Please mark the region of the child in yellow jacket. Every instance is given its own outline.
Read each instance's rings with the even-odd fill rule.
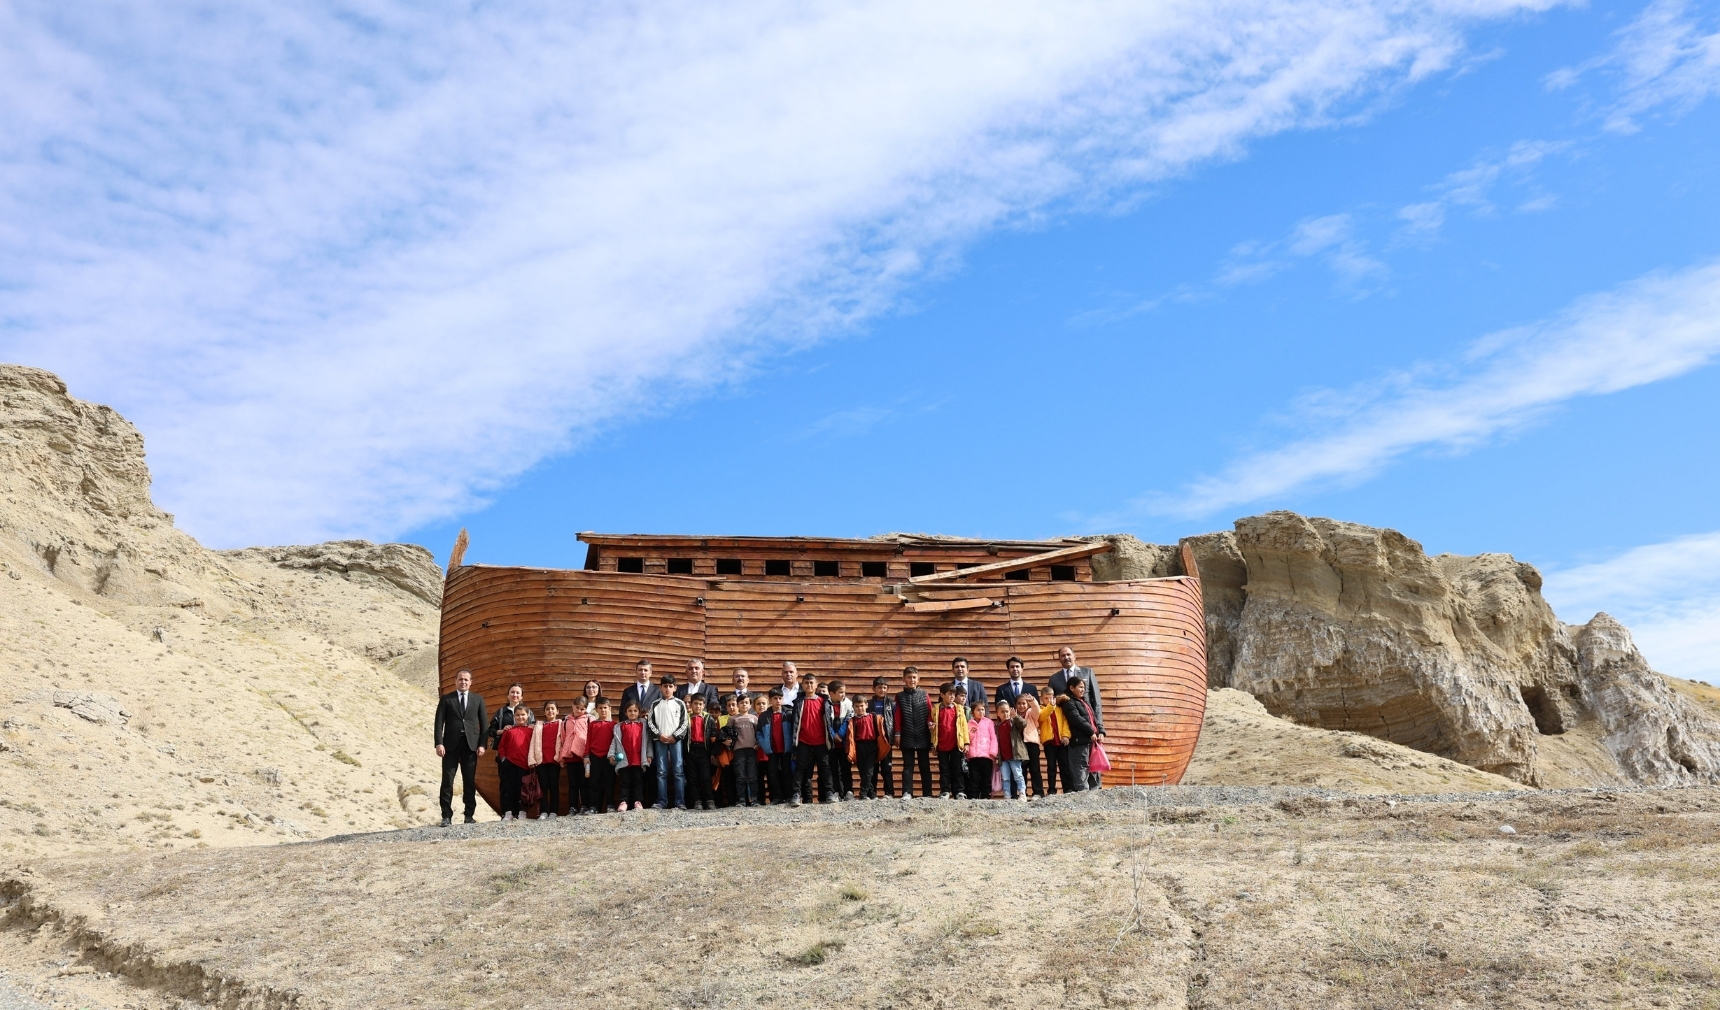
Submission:
[[[1048,686],[1041,697],[1050,701],[1042,702],[1039,707],[1040,746],[1045,755],[1045,795],[1056,794],[1060,771],[1066,776],[1066,771],[1070,730],[1067,719]],[[1069,785],[1065,780],[1065,792]]]

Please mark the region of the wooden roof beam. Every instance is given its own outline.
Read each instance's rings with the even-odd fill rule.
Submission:
[[[1113,546],[1109,541],[1099,541],[995,563],[919,576],[907,580],[912,584],[919,584],[1003,573],[1075,560],[1110,551]]]

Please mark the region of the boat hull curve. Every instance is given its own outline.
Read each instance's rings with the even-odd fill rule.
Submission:
[[[539,714],[547,700],[567,704],[589,679],[600,681],[607,696],[618,700],[640,658],[680,677],[687,658],[702,657],[713,682],[726,691],[733,668],[749,668],[754,691],[776,683],[783,659],[864,695],[874,676],[884,675],[899,690],[903,666],[917,665],[928,690],[947,678],[952,657],[966,656],[974,678],[994,690],[1010,655],[1024,659],[1029,682],[1042,686],[1056,668],[1055,651],[1068,644],[1099,679],[1111,772],[1107,784],[1175,784],[1181,779],[1199,737],[1206,697],[1205,627],[1199,580],[1189,577],[1094,583],[1056,582],[967,583],[916,591],[913,605],[872,585],[851,583],[767,582],[517,567],[463,566],[450,573],[445,590],[440,645],[441,688],[449,692],[457,669],[471,667],[474,687],[494,712],[514,681],[522,684],[527,704]],[[500,803],[496,766],[488,754],[479,764],[479,791],[493,808]]]

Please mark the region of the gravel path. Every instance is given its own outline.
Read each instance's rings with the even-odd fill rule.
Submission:
[[[965,815],[1023,817],[1152,808],[1196,808],[1271,805],[1299,799],[1387,807],[1407,804],[1497,802],[1547,796],[1641,791],[1632,789],[1527,790],[1489,793],[1463,792],[1423,794],[1358,794],[1311,787],[1216,786],[1113,787],[1076,794],[1061,794],[1025,803],[1002,801],[956,801],[925,798],[852,801],[836,804],[721,809],[714,811],[645,810],[538,821],[458,823],[448,828],[430,826],[382,832],[341,835],[303,844],[380,843],[510,838],[545,838],[572,835],[636,833],[641,831],[774,824],[853,824],[914,817]]]
[[[25,995],[2,977],[0,977],[0,1010],[50,1010],[47,1006]]]

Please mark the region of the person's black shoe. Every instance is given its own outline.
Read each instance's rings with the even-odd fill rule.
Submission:
[[[444,828],[450,827],[452,823],[452,815],[448,816],[444,816],[440,822],[440,826]]]
[[[476,823],[475,816],[471,814],[464,815],[463,823],[470,824]]]

